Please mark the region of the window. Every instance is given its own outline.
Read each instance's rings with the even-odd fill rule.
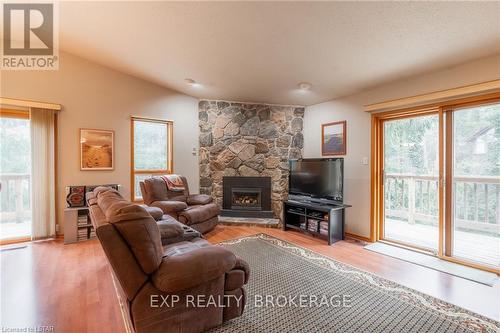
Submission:
[[[173,152],[172,142],[173,122],[164,120],[152,119],[147,118],[131,117],[131,184],[132,192],[131,196],[133,201],[140,201],[142,198],[139,182],[154,175],[162,175],[172,173],[173,167],[172,150]]]

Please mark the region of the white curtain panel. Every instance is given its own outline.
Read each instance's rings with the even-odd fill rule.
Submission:
[[[54,110],[33,108],[30,110],[31,140],[31,177],[32,189],[31,193],[32,221],[32,240],[47,238],[55,236],[55,195],[54,128]]]

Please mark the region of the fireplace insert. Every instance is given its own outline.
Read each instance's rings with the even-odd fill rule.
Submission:
[[[271,209],[271,177],[223,177],[223,207],[221,215],[225,216],[244,217],[269,218],[273,217]]]
[[[238,188],[236,187],[231,189],[231,209],[250,210],[261,210],[261,189],[249,188]]]

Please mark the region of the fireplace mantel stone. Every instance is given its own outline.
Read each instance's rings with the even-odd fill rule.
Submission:
[[[200,192],[214,196],[215,201],[222,209],[223,197],[222,181],[224,176],[265,177],[271,177],[271,209],[275,218],[281,218],[282,208],[282,203],[288,192],[288,160],[302,158],[303,148],[303,124],[304,108],[300,107],[202,100],[199,104],[200,150],[199,154],[200,176]]]

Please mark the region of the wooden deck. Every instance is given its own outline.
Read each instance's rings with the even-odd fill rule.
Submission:
[[[31,222],[27,220],[20,222],[0,222],[0,240],[7,240],[22,237],[26,237],[31,236]]]
[[[496,237],[488,235],[484,233],[459,231],[455,231],[453,249],[456,257],[481,263],[496,267],[500,267],[500,236]],[[438,226],[434,226],[415,223],[411,224],[407,222],[391,219],[386,219],[385,238],[414,244],[437,251],[438,241]]]

